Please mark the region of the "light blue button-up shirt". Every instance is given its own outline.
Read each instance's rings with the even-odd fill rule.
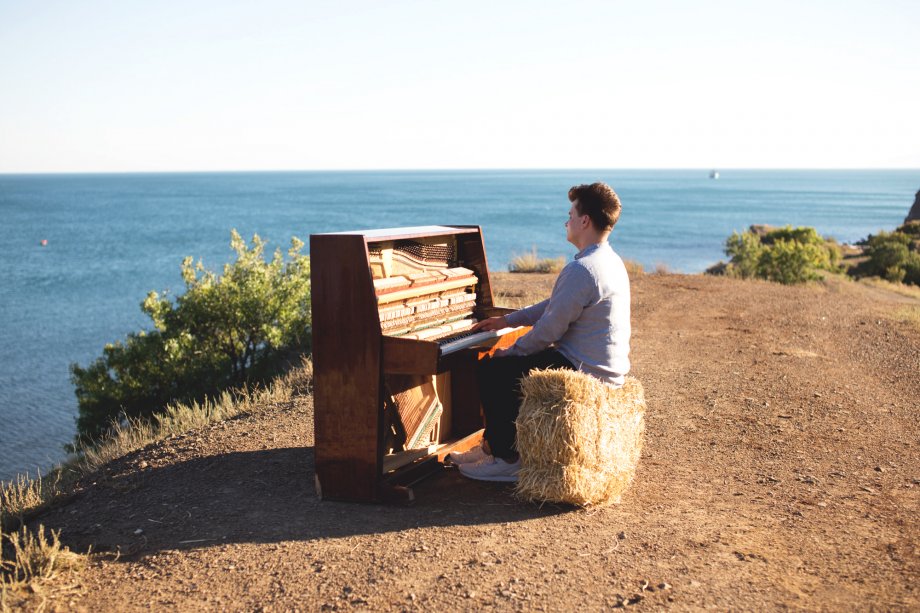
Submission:
[[[627,273],[621,258],[616,254],[607,242],[587,246],[560,272],[549,299],[507,315],[506,320],[513,326],[529,325],[534,327],[510,348],[508,355],[529,355],[553,346],[580,370],[611,384],[622,385],[630,366],[628,355],[631,329],[630,320],[630,287]]]

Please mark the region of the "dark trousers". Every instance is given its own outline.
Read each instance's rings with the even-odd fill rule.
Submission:
[[[478,378],[480,398],[483,408],[486,425],[484,437],[488,442],[493,455],[500,458],[507,459],[515,457],[516,429],[515,421],[518,415],[522,400],[520,380],[534,369],[560,368],[574,370],[574,365],[555,349],[548,349],[538,353],[526,356],[510,356],[482,360],[478,367]]]

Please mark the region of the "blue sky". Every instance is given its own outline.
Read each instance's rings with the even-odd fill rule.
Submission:
[[[19,2],[0,0],[0,172],[446,168],[688,167],[871,168],[920,167],[920,35],[920,3],[903,1],[641,2],[211,2],[133,1]]]

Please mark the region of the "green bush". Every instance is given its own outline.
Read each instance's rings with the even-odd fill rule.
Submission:
[[[237,260],[224,266],[222,276],[206,270],[200,261],[194,265],[191,256],[182,261],[182,274],[187,291],[173,301],[152,291],[140,306],[153,322],[153,330],[128,335],[125,340],[106,345],[101,356],[87,366],[71,364],[71,376],[78,400],[78,441],[94,440],[117,419],[128,417],[146,417],[163,408],[168,402],[200,400],[229,387],[263,381],[277,372],[286,353],[310,350],[310,270],[308,257],[300,253],[304,242],[292,237],[287,262],[279,249],[268,263],[264,257],[264,241],[255,235],[250,248],[235,230],[231,232],[231,245]]]
[[[743,278],[754,278],[759,276],[758,271],[765,248],[761,241],[760,236],[752,232],[748,231],[741,233],[734,232],[726,241],[725,252],[731,259],[726,271],[727,275]]]
[[[920,224],[905,224],[893,232],[881,232],[877,235],[870,236],[864,243],[866,260],[857,267],[854,273],[858,276],[879,276],[889,281],[920,285],[920,245],[914,236],[920,236]]]
[[[913,221],[907,222],[900,226],[896,231],[907,235],[913,237],[914,240],[920,239],[920,220],[915,220]]]
[[[821,279],[824,272],[839,272],[840,250],[836,243],[821,237],[813,227],[786,227],[759,233],[752,230],[741,233],[734,232],[726,241],[725,252],[731,259],[725,269],[727,275],[742,278],[759,278],[789,284]]]

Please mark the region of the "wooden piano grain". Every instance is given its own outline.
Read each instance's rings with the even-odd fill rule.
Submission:
[[[436,342],[385,336],[382,339],[382,365],[384,373],[401,374],[437,374],[438,370],[439,346]]]
[[[313,235],[310,241],[311,263],[321,263],[311,266],[311,285],[314,373],[315,433],[315,466],[323,497],[371,500],[377,497],[377,476],[381,469],[381,459],[376,445],[381,429],[380,417],[381,379],[379,343],[367,342],[380,336],[371,276],[367,264],[366,248],[363,236],[335,236]]]
[[[459,264],[474,271],[478,279],[475,312],[482,317],[511,311],[494,307],[482,232],[478,226],[429,226],[310,235],[314,381],[315,461],[317,492],[322,498],[372,502],[411,502],[414,496],[410,485],[442,468],[441,461],[452,448],[467,449],[481,440],[483,424],[476,380],[476,364],[490,352],[463,350],[441,357],[437,342],[382,336],[368,248],[376,243],[444,236],[455,242]],[[441,444],[437,452],[391,471],[384,471],[384,378],[390,374],[437,375],[439,393],[445,408],[441,423]],[[524,330],[500,339],[491,350],[511,344]]]

